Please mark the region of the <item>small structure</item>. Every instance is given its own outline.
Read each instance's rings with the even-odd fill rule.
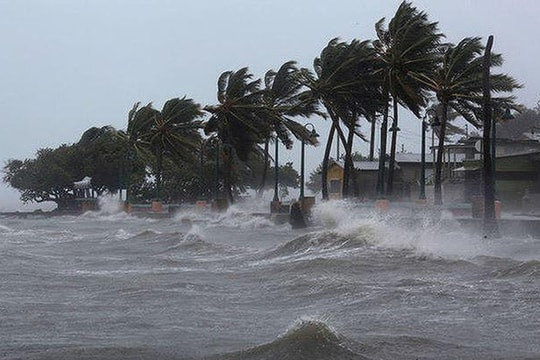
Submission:
[[[418,197],[421,166],[421,154],[397,153],[394,166],[394,194],[396,198],[404,198],[408,199],[415,196]],[[376,189],[377,185],[379,161],[355,161],[353,163],[356,179],[356,188],[353,192],[363,199],[373,199],[377,198]],[[332,161],[329,167],[327,179],[330,199],[342,199],[343,176],[344,162],[340,161]],[[426,162],[426,172],[431,178],[432,164]],[[385,167],[388,172],[389,165],[387,160]]]
[[[73,182],[73,190],[77,209],[82,211],[86,211],[97,210],[98,206],[97,199],[95,196],[95,193],[92,187],[92,177],[85,176],[82,180]]]
[[[527,199],[534,199],[540,192],[540,150],[533,151],[529,151],[500,155],[496,156],[496,196],[503,204],[504,208],[515,209],[523,209],[530,210],[534,207],[532,202],[527,203]],[[482,191],[481,185],[482,179],[482,162],[478,159],[469,159],[464,161],[462,170],[465,174],[464,179],[464,196],[466,201],[471,202],[477,197],[482,197]],[[535,207],[540,210],[540,204]]]

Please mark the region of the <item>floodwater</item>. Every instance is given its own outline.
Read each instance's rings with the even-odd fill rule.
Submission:
[[[329,202],[314,209],[314,227],[299,231],[252,216],[250,206],[234,207],[222,214],[185,211],[170,219],[151,220],[104,212],[88,213],[78,217],[32,218],[0,218],[0,359],[33,359],[540,359],[540,240],[532,238],[505,238],[488,240],[423,215],[412,225],[396,216],[375,214],[342,202]]]

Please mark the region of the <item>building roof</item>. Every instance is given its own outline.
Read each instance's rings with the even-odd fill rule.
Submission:
[[[353,161],[354,168],[358,170],[371,171],[378,171],[379,163],[379,161],[355,161],[354,163]],[[385,162],[385,167],[388,167],[388,162]]]
[[[375,161],[354,161],[353,164],[354,168],[358,170],[369,171],[378,171],[379,161],[377,160],[373,160]],[[344,161],[333,161],[333,164],[335,164],[342,168],[344,168]],[[396,161],[394,169],[395,168],[396,169],[401,169],[400,168]],[[387,160],[385,163],[385,167],[387,168],[389,167],[388,162]]]
[[[421,154],[413,153],[396,153],[395,156],[395,160],[399,163],[421,163]],[[427,159],[427,154],[426,157]]]
[[[540,150],[536,150],[532,149],[532,150],[525,151],[507,154],[498,155],[496,158],[501,158],[516,157],[523,156],[536,155],[540,154]]]

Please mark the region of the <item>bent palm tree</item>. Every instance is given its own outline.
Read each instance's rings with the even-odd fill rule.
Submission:
[[[155,156],[156,162],[155,172],[156,182],[156,198],[160,200],[161,194],[163,157],[167,155],[176,161],[191,161],[191,154],[195,153],[199,146],[201,139],[199,131],[202,126],[202,121],[197,119],[202,116],[200,105],[191,100],[184,97],[167,100],[161,111],[155,109],[149,104],[137,110],[137,106],[133,107],[135,111],[128,126],[128,134],[133,137],[133,146],[142,147],[142,152],[151,152]]]
[[[464,39],[456,45],[450,44],[446,46],[440,67],[430,74],[416,74],[416,78],[435,93],[440,104],[441,124],[440,123],[435,178],[435,204],[442,205],[442,193],[441,189],[442,177],[442,162],[444,150],[444,142],[448,125],[449,110],[453,110],[463,117],[466,121],[477,127],[481,126],[482,112],[482,73],[483,67],[482,63],[484,47],[478,37]],[[490,74],[491,92],[498,93],[510,92],[522,86],[516,80],[506,74]],[[491,100],[500,107],[503,103],[510,107],[517,108],[511,96],[505,97],[496,97]],[[501,66],[503,61],[501,54],[491,54],[491,66]]]
[[[392,195],[395,156],[397,139],[398,119],[398,104],[412,111],[416,116],[420,118],[420,109],[426,105],[427,92],[424,85],[416,79],[422,74],[432,72],[438,64],[438,45],[443,35],[437,31],[437,23],[428,22],[427,13],[419,11],[409,3],[404,0],[399,7],[385,30],[384,25],[384,18],[378,21],[375,26],[378,39],[374,43],[382,65],[380,71],[383,78],[383,94],[385,105],[381,129],[381,153],[379,165],[379,195],[384,194],[384,165],[385,161],[389,102],[391,96],[393,104],[393,112],[392,133],[387,190],[388,195]]]
[[[221,74],[218,80],[217,105],[208,105],[203,108],[212,115],[204,127],[205,134],[215,133],[223,146],[224,168],[224,185],[227,197],[230,202],[234,202],[232,191],[232,164],[235,156],[244,163],[251,154],[259,151],[257,144],[264,142],[270,132],[270,128],[263,115],[267,110],[263,102],[263,93],[260,88],[260,80],[252,80],[253,76],[249,74],[247,67],[236,71],[228,71]]]
[[[352,146],[351,137],[346,138],[341,127],[342,121],[351,133],[358,134],[356,128],[358,115],[367,116],[373,112],[372,108],[378,106],[380,96],[379,83],[373,73],[375,62],[374,52],[370,42],[354,40],[349,44],[333,38],[321,52],[320,56],[315,58],[313,66],[315,74],[305,68],[300,71],[300,80],[309,90],[310,96],[320,102],[324,107],[332,122],[326,145],[321,174],[322,178],[322,195],[324,200],[328,198],[327,176],[330,154],[333,138],[336,133],[345,147],[346,164],[350,164],[351,150]]]
[[[317,104],[316,100],[310,97],[306,97],[303,91],[303,86],[298,80],[297,75],[299,71],[294,61],[290,61],[283,64],[277,72],[271,70],[266,73],[264,78],[265,82],[265,86],[263,100],[266,108],[262,114],[267,116],[266,120],[271,130],[274,134],[276,150],[276,156],[277,154],[278,139],[288,149],[292,148],[293,142],[292,136],[311,145],[315,145],[318,143],[316,139],[310,137],[310,133],[303,125],[292,119],[297,116],[308,117],[313,114],[320,114],[317,109]],[[264,188],[269,155],[268,150],[268,145],[270,140],[271,134],[266,140],[264,154],[265,157],[263,174],[260,189]],[[275,167],[276,175],[279,168],[275,159],[276,165]]]

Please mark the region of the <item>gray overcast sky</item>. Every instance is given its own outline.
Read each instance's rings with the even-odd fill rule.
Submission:
[[[391,18],[401,1],[349,0],[320,1],[312,0],[202,0],[192,1],[170,0],[50,0],[32,1],[0,0],[0,130],[0,162],[2,166],[10,158],[32,157],[38,148],[56,146],[77,141],[83,131],[92,126],[112,125],[118,128],[125,128],[127,112],[135,101],[152,102],[159,108],[169,98],[187,95],[203,105],[215,103],[216,81],[221,72],[247,66],[258,77],[269,69],[276,69],[285,61],[296,60],[300,66],[311,67],[312,60],[332,37],[346,39],[374,39],[374,23],[382,17]],[[449,41],[456,42],[467,36],[494,36],[494,51],[504,54],[505,64],[502,69],[524,83],[525,88],[517,92],[518,100],[529,107],[535,106],[540,96],[540,76],[537,64],[540,54],[537,26],[540,2],[533,0],[424,0],[413,1],[414,5],[428,13],[431,20],[439,22],[440,28]],[[408,151],[419,152],[419,122],[402,110],[400,141]],[[18,194],[0,184],[0,210],[17,208]],[[323,146],[309,153],[308,167],[313,168],[322,158]],[[299,145],[283,155],[283,159],[298,162]],[[320,133],[325,134],[328,126],[317,119],[312,119]],[[357,149],[365,154],[369,146],[359,143]]]

